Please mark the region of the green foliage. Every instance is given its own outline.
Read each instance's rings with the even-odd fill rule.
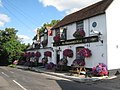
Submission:
[[[1,60],[7,60],[7,62],[11,63],[15,60],[20,58],[21,57],[21,53],[25,50],[27,46],[24,44],[20,44],[22,43],[18,40],[18,36],[16,34],[17,32],[18,31],[13,28],[7,28],[4,30],[0,30],[0,43],[1,41],[0,47],[1,47],[3,52],[1,53],[1,57],[3,57],[8,56],[5,58]]]
[[[60,20],[53,20],[49,23],[44,23],[42,27],[37,29],[40,31],[38,32],[44,32],[44,31],[48,25],[49,26],[51,27],[57,24]]]
[[[15,64],[12,64],[8,65],[8,67],[16,68],[16,65]]]

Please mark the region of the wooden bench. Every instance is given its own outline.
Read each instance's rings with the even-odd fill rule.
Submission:
[[[69,70],[71,76],[72,75],[75,73],[77,73],[79,76],[83,70],[84,71],[86,72],[86,70],[84,66],[72,66],[72,70]]]

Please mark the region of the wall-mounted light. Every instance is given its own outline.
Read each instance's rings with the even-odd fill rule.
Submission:
[[[92,28],[91,32],[93,32],[93,33],[98,35],[102,35],[103,34],[99,31],[93,30]]]

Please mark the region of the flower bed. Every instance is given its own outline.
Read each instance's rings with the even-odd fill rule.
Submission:
[[[44,51],[44,56],[48,57],[52,57],[52,53],[50,51],[46,51],[45,53]]]
[[[101,63],[100,62],[97,66],[92,68],[92,72],[94,75],[103,76],[105,75],[106,77],[108,74],[107,66],[105,64]]]
[[[79,30],[79,29],[76,31],[75,32],[73,35],[75,38],[81,38],[85,37],[85,33],[84,30]]]
[[[63,56],[71,58],[73,57],[73,51],[70,49],[65,49],[63,52]]]

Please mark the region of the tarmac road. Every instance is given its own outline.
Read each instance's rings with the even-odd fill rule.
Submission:
[[[70,80],[63,78],[61,78],[49,75],[42,73],[38,73],[30,71],[13,68],[7,67],[0,67],[0,90],[120,90],[120,86],[119,88],[120,83],[119,80],[120,79],[116,79],[119,83],[117,83],[115,84],[115,80],[112,81],[113,80],[109,81],[109,80],[93,82],[85,83],[80,83],[74,82]],[[112,85],[114,84],[117,86]]]

